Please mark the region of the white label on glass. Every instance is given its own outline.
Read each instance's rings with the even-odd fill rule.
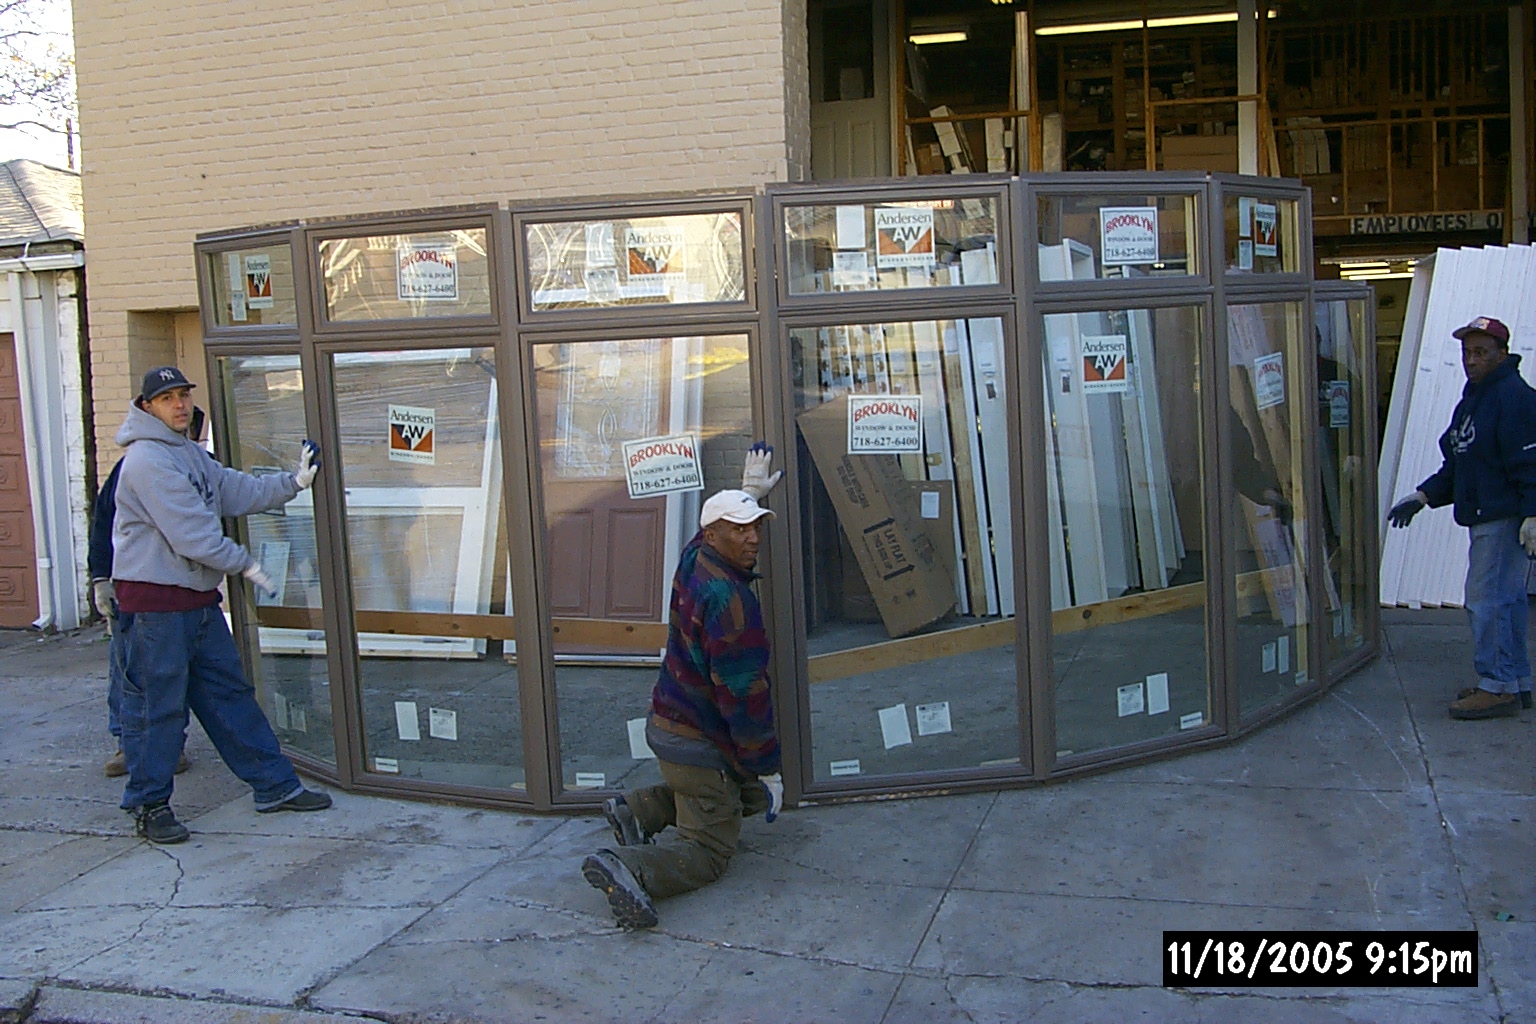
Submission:
[[[394,706],[397,723],[397,733],[399,740],[420,741],[420,736],[417,704],[413,701],[395,701]]]
[[[1267,673],[1272,672],[1276,670],[1276,660],[1277,652],[1275,643],[1271,642],[1263,645],[1262,652],[1262,672]]]
[[[434,738],[456,741],[458,737],[456,712],[452,710],[435,708],[429,708],[429,735]]]
[[[1343,616],[1342,612],[1334,612],[1332,615],[1332,635],[1337,638],[1343,634]]]
[[[1342,609],[1344,628],[1345,633],[1354,634],[1354,628],[1352,610],[1352,606],[1347,604]]]
[[[895,706],[879,709],[878,714],[884,746],[888,750],[898,746],[911,744],[912,740],[905,703],[901,703]]]
[[[1335,380],[1324,383],[1324,396],[1327,402],[1329,411],[1329,427],[1336,429],[1350,427],[1350,380]]]
[[[1123,717],[1142,713],[1145,707],[1144,688],[1144,683],[1139,682],[1119,687],[1117,691],[1118,717]]]
[[[857,759],[830,761],[830,775],[835,776],[842,776],[857,775],[861,773],[860,761]]]
[[[392,758],[375,757],[373,760],[375,772],[399,774],[398,760]]]
[[[228,253],[227,258],[227,271],[229,288],[231,320],[237,322],[247,321],[246,288],[241,257],[239,253]]]
[[[604,788],[606,784],[606,773],[576,772],[575,777],[575,786],[579,788]]]
[[[1239,197],[1238,234],[1240,238],[1247,239],[1252,238],[1252,222],[1254,199],[1247,197]]]
[[[270,593],[260,588],[256,588],[256,598],[258,606],[281,606],[284,602],[291,550],[290,541],[263,541],[260,545],[259,561],[264,570],[271,579],[276,589],[275,593]]]
[[[882,396],[849,396],[847,400],[847,454],[921,453],[922,449],[922,395],[886,395]]]
[[[866,227],[865,208],[861,206],[836,206],[836,248],[842,250],[863,250],[866,246]]]
[[[272,695],[274,727],[282,729],[289,729],[289,706],[287,700],[281,693],[273,692]]]
[[[949,702],[945,701],[933,703],[916,705],[918,736],[927,736],[952,732]]]
[[[1257,257],[1278,257],[1277,222],[1277,205],[1255,202],[1253,209],[1253,224],[1254,252]]]
[[[630,499],[642,499],[670,493],[699,491],[703,489],[702,470],[698,454],[697,438],[690,434],[667,437],[658,437],[625,442],[623,448],[626,481]]]
[[[613,225],[610,221],[585,224],[585,264],[588,269],[610,267],[615,266],[615,249]]]
[[[1129,390],[1129,382],[1127,378],[1127,359],[1128,345],[1126,335],[1101,336],[1085,335],[1081,339],[1081,353],[1082,387],[1085,394],[1102,393],[1122,393]]]
[[[685,277],[685,230],[679,225],[652,225],[647,226],[631,226],[626,229],[625,240],[629,281],[633,283],[640,279],[676,281]]]
[[[301,706],[291,705],[289,707],[290,728],[294,731],[302,733],[307,733],[307,718],[305,709]]]
[[[1162,672],[1148,675],[1146,679],[1147,697],[1147,715],[1155,715],[1169,711],[1168,673]]]
[[[435,409],[389,404],[388,409],[388,461],[427,465],[435,464]]]
[[[632,758],[638,760],[658,757],[649,746],[646,736],[646,730],[647,718],[643,717],[626,721],[627,733]]]
[[[458,301],[457,246],[452,244],[406,243],[397,247],[397,298],[401,301]]]
[[[1205,722],[1205,716],[1203,712],[1194,712],[1180,717],[1179,722],[1181,730],[1186,730],[1202,726]]]
[[[928,520],[934,520],[940,518],[941,506],[941,499],[938,491],[923,491],[920,497],[920,510],[921,518]]]
[[[266,254],[252,254],[244,257],[244,286],[247,307],[257,309],[272,308],[274,304],[270,267],[270,256]]]
[[[868,254],[863,251],[839,252],[833,254],[832,283],[834,287],[849,288],[862,288],[870,283],[870,272]]]
[[[934,210],[930,207],[878,207],[874,212],[876,234],[877,268],[882,270],[896,268],[931,268],[935,262],[934,225]],[[914,283],[909,276],[908,285]]]
[[[1107,207],[1099,209],[1101,233],[1101,263],[1105,266],[1151,264],[1159,261],[1158,212],[1157,207]]]
[[[1283,359],[1283,353],[1277,352],[1255,358],[1252,367],[1253,383],[1257,407],[1261,410],[1282,404],[1285,400],[1285,377]]]
[[[1288,672],[1290,663],[1289,650],[1289,637],[1283,636],[1277,639],[1277,671],[1283,673]]]
[[[1254,263],[1254,245],[1252,240],[1247,238],[1238,240],[1238,270],[1252,271]]]

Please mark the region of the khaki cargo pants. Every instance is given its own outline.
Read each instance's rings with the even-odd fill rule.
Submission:
[[[765,812],[770,804],[767,791],[754,779],[741,783],[721,770],[675,764],[662,760],[658,762],[664,784],[624,793],[624,798],[641,828],[653,837],[669,826],[675,826],[675,833],[653,845],[619,848],[614,851],[653,898],[661,899],[698,889],[720,878],[738,846],[742,817]]]

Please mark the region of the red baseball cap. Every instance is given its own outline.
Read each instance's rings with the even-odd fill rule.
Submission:
[[[1498,340],[1507,348],[1510,340],[1510,332],[1507,326],[1497,319],[1486,317],[1477,317],[1467,324],[1453,332],[1453,336],[1459,340],[1473,333],[1481,333],[1486,334]]]

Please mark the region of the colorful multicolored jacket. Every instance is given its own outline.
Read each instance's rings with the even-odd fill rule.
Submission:
[[[651,728],[687,739],[705,739],[714,744],[734,771],[745,777],[778,773],[781,765],[768,678],[769,644],[757,595],[751,585],[760,576],[731,567],[697,537],[684,550],[673,580],[667,650],[652,697]]]

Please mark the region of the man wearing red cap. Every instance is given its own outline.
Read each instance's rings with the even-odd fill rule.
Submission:
[[[1472,629],[1478,685],[1461,690],[1448,710],[1454,719],[1480,719],[1518,715],[1521,708],[1531,708],[1531,670],[1527,649],[1528,600],[1526,591],[1527,557],[1536,557],[1536,393],[1519,374],[1520,355],[1509,354],[1510,329],[1496,318],[1479,317],[1452,333],[1462,343],[1462,360],[1467,382],[1448,429],[1438,441],[1444,458],[1441,468],[1389,511],[1391,526],[1405,528],[1421,508],[1453,504],[1456,523],[1469,528],[1470,544],[1465,603]]]

